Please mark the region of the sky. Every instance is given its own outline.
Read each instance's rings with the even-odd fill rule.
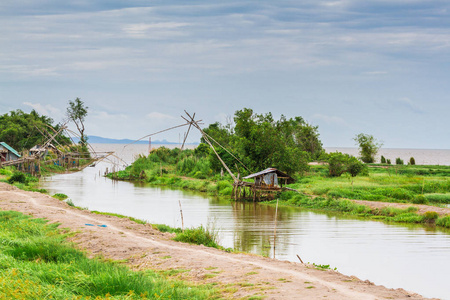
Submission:
[[[86,123],[86,134],[119,139],[137,139],[154,132],[185,123],[181,116],[187,111],[207,124],[230,120],[238,109],[251,108],[257,113],[272,113],[275,118],[300,116],[318,128],[324,147],[355,147],[354,136],[359,133],[371,134],[387,148],[450,149],[450,1],[418,0],[357,0],[205,1],[196,0],[188,1],[112,0],[108,1],[2,0],[0,4],[0,115],[18,109],[29,112],[33,109],[54,119],[56,123],[64,121],[68,101],[80,98],[89,108]],[[153,137],[178,142],[188,128],[182,127]],[[190,142],[199,141],[200,134],[196,132],[188,136]]]

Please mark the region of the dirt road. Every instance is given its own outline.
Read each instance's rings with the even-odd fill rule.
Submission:
[[[401,289],[393,290],[351,277],[329,270],[324,271],[316,269],[310,265],[274,260],[254,255],[230,253],[207,247],[180,243],[170,240],[171,235],[154,230],[149,224],[143,225],[135,223],[127,219],[101,215],[73,208],[62,202],[44,194],[22,191],[4,183],[0,183],[0,209],[19,211],[37,217],[60,223],[62,228],[68,228],[77,233],[73,240],[81,249],[85,249],[91,256],[99,255],[116,260],[124,260],[131,267],[138,270],[147,269],[164,270],[173,277],[198,283],[216,283],[218,289],[222,289],[224,298],[245,298],[251,296],[259,296],[266,299],[425,299],[419,295],[407,292]],[[97,225],[107,225],[102,227]]]

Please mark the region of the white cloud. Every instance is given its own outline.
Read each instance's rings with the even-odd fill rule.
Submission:
[[[148,114],[147,113],[146,118],[153,120],[160,121],[165,121],[177,119],[173,116],[169,115],[158,112],[152,112]]]
[[[58,122],[57,118],[62,118],[63,114],[60,109],[57,108],[49,104],[44,105],[40,103],[38,103],[24,102],[23,104],[32,108],[37,112],[42,115],[48,116],[49,117]]]
[[[366,71],[368,72],[364,72],[361,74],[366,75],[385,75],[389,73],[386,71]]]
[[[123,26],[123,31],[131,37],[136,38],[148,38],[152,39],[159,38],[163,38],[179,36],[185,34],[176,29],[189,25],[187,23],[165,22],[160,22],[158,23],[148,23],[128,24]]]
[[[398,99],[397,102],[401,106],[407,109],[416,113],[422,114],[425,113],[425,112],[422,107],[421,107],[415,102],[409,98],[405,97]]]
[[[312,119],[319,120],[321,120],[327,123],[328,124],[334,124],[343,126],[347,126],[348,125],[346,121],[342,118],[337,116],[330,116],[322,114],[314,114],[312,117]]]
[[[94,118],[101,120],[111,120],[122,121],[128,119],[128,116],[125,114],[111,114],[105,111],[93,111],[92,114]]]

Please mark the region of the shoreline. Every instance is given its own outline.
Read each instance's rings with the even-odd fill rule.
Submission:
[[[176,242],[172,241],[170,234],[160,232],[152,228],[150,224],[141,225],[127,219],[95,214],[88,211],[73,208],[63,202],[44,194],[23,191],[4,183],[0,183],[0,209],[5,210],[15,210],[54,222],[61,223],[60,227],[69,229],[77,234],[71,239],[82,249],[86,249],[91,256],[100,255],[113,260],[126,260],[128,265],[137,270],[154,269],[162,271],[179,270],[189,270],[176,274],[181,279],[198,283],[213,283],[220,287],[227,288],[231,291],[223,296],[227,298],[260,297],[267,299],[292,299],[296,297],[315,299],[327,296],[333,299],[375,299],[379,298],[412,299],[425,299],[420,295],[399,289],[390,289],[330,270],[319,270],[311,265],[275,260],[256,255],[239,253],[230,253],[212,248]],[[84,226],[87,223],[108,225],[104,228]]]

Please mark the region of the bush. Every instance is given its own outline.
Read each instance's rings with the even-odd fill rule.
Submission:
[[[187,229],[183,233],[178,233],[174,239],[176,241],[186,242],[192,244],[203,245],[209,247],[220,248],[217,239],[217,233],[210,229],[206,228],[201,225],[200,227]]]
[[[415,165],[415,161],[414,157],[411,157],[409,163],[411,165]]]
[[[64,200],[68,198],[68,196],[64,194],[60,193],[56,193],[58,194],[54,194],[53,197],[59,200]]]
[[[354,177],[363,172],[365,168],[365,165],[359,161],[359,160],[352,156],[338,152],[330,153],[328,159],[329,176],[334,177],[338,177],[344,173],[344,172],[348,172],[352,177]]]
[[[383,156],[381,156],[381,163],[384,164],[386,163],[386,158]]]
[[[404,163],[404,161],[400,158],[396,158],[396,165],[403,165]]]
[[[433,222],[438,219],[439,216],[437,212],[431,211],[427,211],[426,213],[425,211],[424,217],[425,221],[429,222]]]
[[[387,159],[386,162],[389,166],[391,164],[391,160],[389,159]]]
[[[412,201],[413,203],[418,204],[424,204],[428,203],[428,202],[427,198],[423,195],[416,195]]]
[[[7,180],[9,184],[11,184],[15,182],[23,183],[24,184],[28,182],[27,178],[25,174],[21,172],[15,171],[9,179]]]

